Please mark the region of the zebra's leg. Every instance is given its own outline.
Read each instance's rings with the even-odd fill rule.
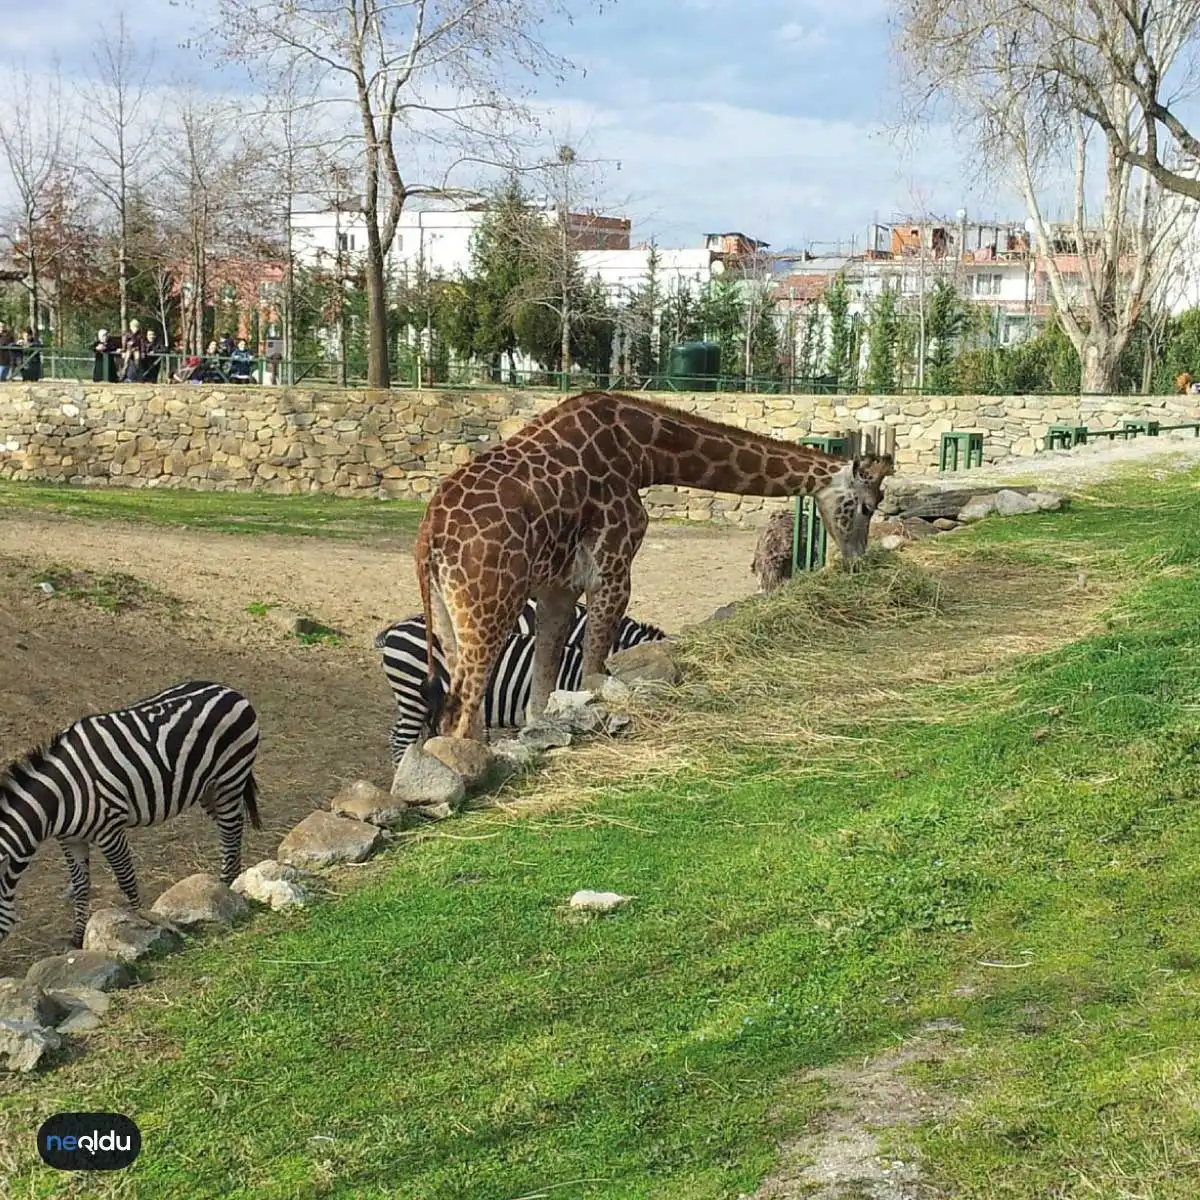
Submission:
[[[538,592],[537,624],[529,702],[525,720],[531,724],[543,715],[551,693],[557,681],[565,647],[575,619],[575,605],[579,592],[560,588],[546,588]]]
[[[136,909],[140,907],[140,896],[131,852],[124,827],[116,826],[96,836],[95,841],[109,864],[120,888],[132,908]]]
[[[66,839],[60,841],[69,870],[70,882],[68,893],[72,903],[73,921],[71,944],[75,947],[82,947],[90,909],[90,890],[89,847],[87,841]]]
[[[218,828],[221,856],[220,880],[228,887],[241,872],[242,852],[245,813],[242,797],[244,782],[239,781],[237,785],[212,798],[206,797],[202,802],[206,812],[215,820]]]

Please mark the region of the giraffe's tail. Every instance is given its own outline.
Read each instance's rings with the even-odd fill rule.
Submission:
[[[436,736],[447,698],[447,690],[436,669],[435,648],[435,634],[432,618],[432,598],[431,593],[432,555],[427,527],[423,527],[418,536],[414,551],[425,626],[426,644],[426,675],[420,687],[425,713],[421,734],[418,740],[422,743],[430,737]]]

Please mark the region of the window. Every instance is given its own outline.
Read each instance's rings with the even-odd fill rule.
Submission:
[[[355,235],[351,233],[339,233],[338,238],[339,249],[344,252],[347,251],[353,251],[356,249],[355,240]]]
[[[978,274],[973,277],[974,281],[974,294],[978,296],[1000,295],[1002,275],[998,274]]]

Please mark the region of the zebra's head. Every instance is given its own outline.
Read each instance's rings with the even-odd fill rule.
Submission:
[[[616,650],[624,650],[645,642],[665,640],[668,635],[660,628],[647,622],[639,622],[627,617],[622,620],[618,629],[616,640]]]
[[[863,455],[850,460],[815,497],[826,528],[840,549],[843,569],[851,569],[866,550],[871,518],[882,500],[884,479],[895,472],[892,455]]]

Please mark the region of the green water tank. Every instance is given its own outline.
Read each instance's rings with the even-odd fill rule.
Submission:
[[[717,391],[721,367],[719,343],[709,341],[691,341],[674,345],[669,350],[665,372],[667,380],[672,386],[685,390],[706,391]]]

